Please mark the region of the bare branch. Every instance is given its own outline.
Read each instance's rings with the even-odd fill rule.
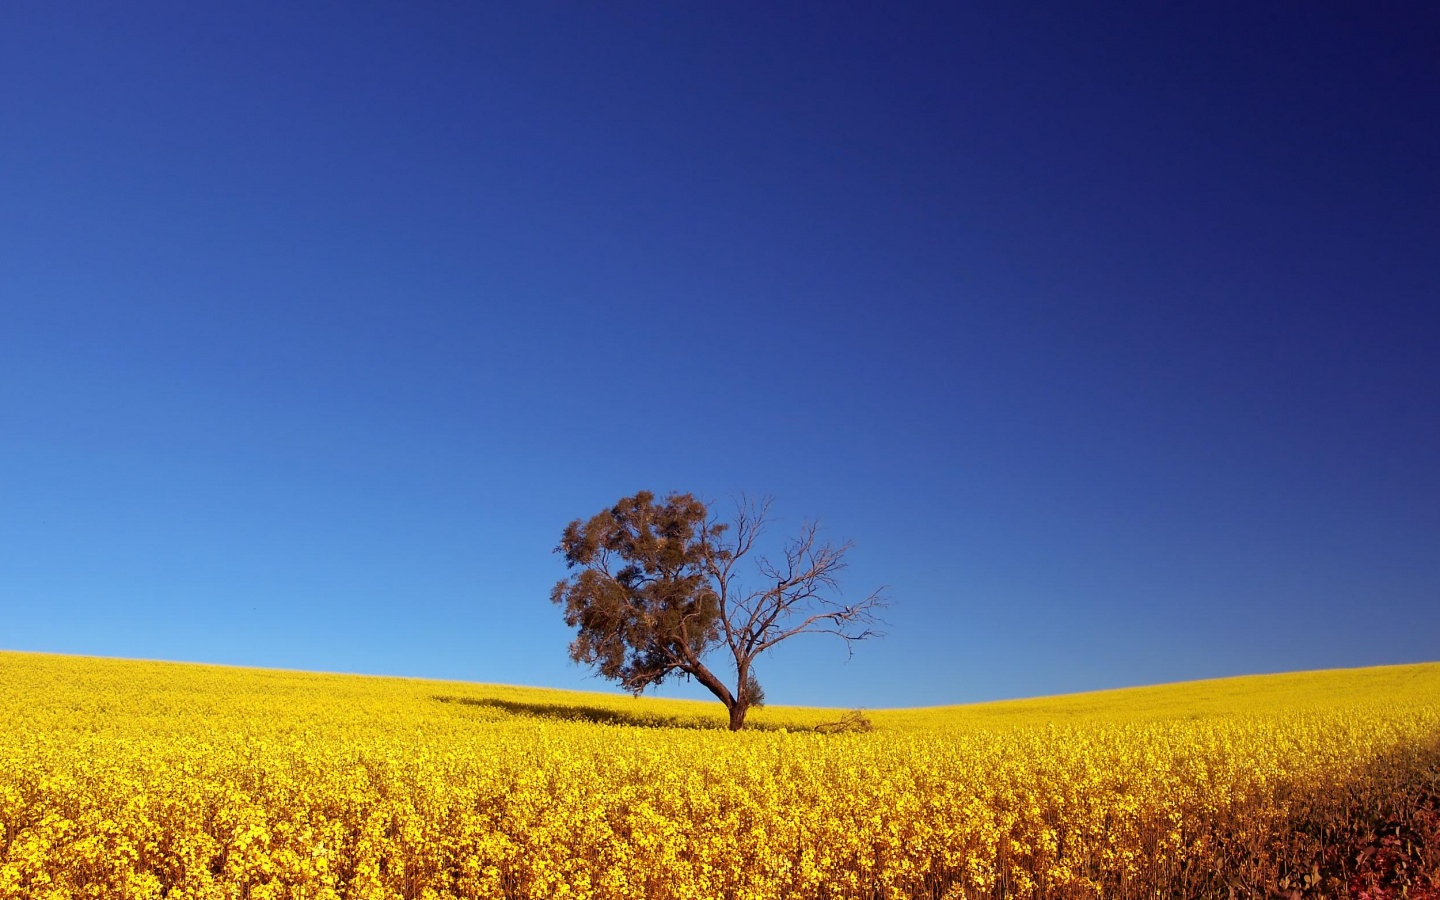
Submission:
[[[802,633],[831,634],[844,640],[848,649],[853,652],[853,643],[875,637],[883,636],[883,632],[867,626],[882,623],[874,611],[888,605],[882,592],[878,591],[858,603],[847,605],[836,604],[832,601],[820,599],[819,603],[835,606],[828,611],[813,613],[792,626],[771,636],[762,635],[754,651],[758,654],[784,640]]]

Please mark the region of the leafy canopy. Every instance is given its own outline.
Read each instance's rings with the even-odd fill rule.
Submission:
[[[732,523],[712,518],[706,505],[690,494],[672,493],[658,501],[651,492],[642,491],[585,521],[575,520],[566,527],[557,550],[576,573],[554,586],[551,600],[564,607],[566,624],[578,630],[569,655],[637,694],[675,674],[698,680],[730,710],[732,729],[742,728],[747,709],[763,704],[764,693],[752,667],[757,656],[782,641],[805,632],[837,635],[850,644],[873,636],[874,610],[886,604],[878,591],[853,604],[841,601],[837,577],[851,544],[834,545],[817,540],[817,525],[808,522],[774,560],[759,555],[753,568],[761,588],[742,588],[736,564],[753,551],[768,519],[769,500],[740,499]],[[708,653],[722,646],[728,648],[734,664],[733,690],[703,662]]]

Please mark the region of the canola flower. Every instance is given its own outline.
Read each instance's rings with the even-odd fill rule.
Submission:
[[[397,898],[892,898],[1226,896],[1239,885],[1263,885],[1300,866],[1359,804],[1382,808],[1435,774],[1440,723],[1440,664],[1260,677],[980,706],[873,712],[874,732],[816,733],[837,711],[776,708],[756,712],[753,731],[730,734],[716,705],[492,686],[0,653],[0,900],[91,898],[370,900]]]

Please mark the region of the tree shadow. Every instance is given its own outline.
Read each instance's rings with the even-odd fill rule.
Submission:
[[[674,728],[696,730],[728,730],[728,724],[718,716],[713,719],[696,716],[663,715],[645,711],[630,712],[597,706],[528,702],[501,699],[435,695],[433,699],[442,703],[450,703],[496,710],[512,715],[597,724],[649,728]],[[777,730],[779,726],[747,722],[746,730],[763,731]]]

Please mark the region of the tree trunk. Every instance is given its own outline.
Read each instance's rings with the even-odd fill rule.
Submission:
[[[729,729],[733,732],[743,729],[745,720],[748,710],[748,704],[742,701],[738,701],[728,707],[729,715]]]

